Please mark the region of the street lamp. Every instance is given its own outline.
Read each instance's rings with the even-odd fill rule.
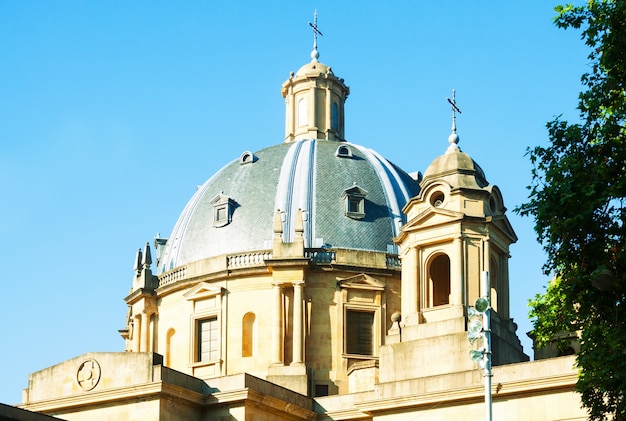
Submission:
[[[489,275],[486,270],[481,273],[481,286],[482,296],[475,301],[474,307],[468,307],[468,341],[473,345],[477,340],[482,339],[483,343],[481,348],[470,350],[469,355],[474,362],[478,363],[480,368],[484,370],[484,388],[486,416],[486,421],[492,421],[492,408],[491,385],[492,372],[491,367],[491,342],[490,319],[490,288]]]

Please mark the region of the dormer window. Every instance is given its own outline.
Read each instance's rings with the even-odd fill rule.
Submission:
[[[213,206],[213,227],[222,227],[229,224],[232,220],[232,216],[235,206],[235,201],[229,197],[221,193],[213,198],[210,202]]]
[[[355,184],[354,186],[350,188],[345,190],[342,195],[345,202],[345,215],[353,219],[365,219],[365,196],[367,195],[367,191],[359,187]]]
[[[342,145],[337,148],[335,155],[338,157],[349,158],[353,156],[351,149],[347,146],[346,145]]]
[[[240,165],[249,164],[254,162],[257,160],[256,156],[252,153],[248,151],[245,151],[240,157],[239,161]]]

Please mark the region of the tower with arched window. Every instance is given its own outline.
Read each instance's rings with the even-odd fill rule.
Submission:
[[[380,355],[393,357],[404,348],[412,349],[420,354],[416,361],[430,361],[430,364],[416,364],[419,375],[432,375],[456,371],[473,365],[466,355],[469,348],[466,338],[467,322],[467,307],[486,291],[480,291],[480,275],[482,271],[490,272],[492,305],[494,364],[502,364],[527,360],[515,333],[516,327],[510,318],[509,309],[508,267],[509,247],[517,238],[505,214],[506,210],[498,187],[489,184],[482,169],[469,155],[461,151],[457,144],[459,139],[454,126],[446,152],[434,160],[425,172],[420,185],[420,193],[409,201],[403,210],[407,216],[407,223],[396,238],[402,263],[402,300],[401,321],[392,327],[389,338],[391,343]],[[450,358],[455,353],[463,354],[461,358]],[[438,346],[423,346],[435,342]]]

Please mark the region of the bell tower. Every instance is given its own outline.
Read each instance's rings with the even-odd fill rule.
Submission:
[[[291,73],[289,79],[283,83],[281,93],[286,103],[285,134],[285,142],[291,142],[304,139],[321,139],[339,141],[345,140],[345,122],[344,105],[349,93],[349,87],[345,85],[344,80],[335,76],[330,67],[318,61],[319,55],[317,48],[317,37],[322,35],[317,26],[317,13],[315,13],[314,23],[309,23],[313,30],[314,40],[311,56],[311,62],[304,65],[295,73]]]
[[[524,361],[528,358],[523,352],[509,313],[509,285],[508,270],[509,246],[518,240],[505,214],[506,210],[499,188],[489,184],[481,167],[458,147],[459,137],[456,132],[456,113],[460,112],[454,99],[448,99],[452,107],[452,132],[448,139],[449,145],[444,154],[436,158],[427,169],[420,184],[420,193],[409,201],[403,210],[407,216],[407,222],[396,239],[402,264],[401,312],[389,333],[386,350],[381,351],[381,368],[384,360],[388,363],[400,353],[405,356],[414,353],[423,364],[416,363],[413,374],[419,377],[467,370],[471,370],[474,364],[467,355],[471,347],[467,339],[468,308],[485,292],[481,290],[481,272],[487,271],[490,276],[493,365]]]

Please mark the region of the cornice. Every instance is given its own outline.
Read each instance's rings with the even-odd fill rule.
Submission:
[[[71,396],[27,403],[18,406],[31,411],[47,413],[52,412],[59,413],[68,412],[75,408],[89,406],[110,404],[116,402],[125,402],[150,398],[167,397],[185,401],[195,405],[202,405],[204,402],[204,396],[200,393],[172,384],[161,382],[155,382],[138,385],[127,386],[100,391],[94,391]]]

